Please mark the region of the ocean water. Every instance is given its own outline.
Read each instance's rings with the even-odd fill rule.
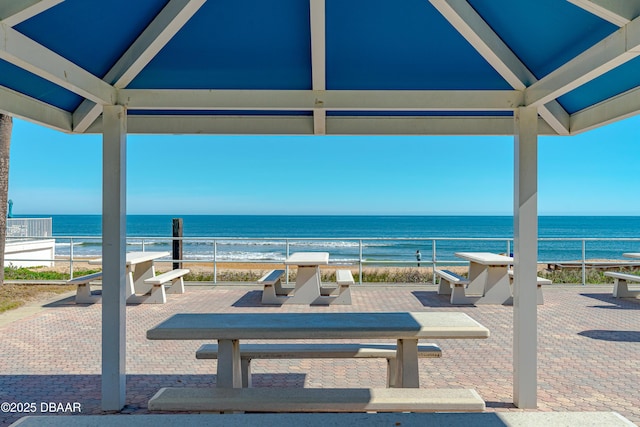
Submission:
[[[220,215],[183,215],[184,238],[199,238],[184,241],[184,258],[196,260],[213,259],[214,249],[217,261],[281,261],[286,257],[288,241],[290,253],[298,251],[328,251],[331,255],[331,260],[348,262],[359,258],[362,248],[362,258],[370,262],[391,263],[414,263],[416,251],[420,250],[423,262],[430,262],[433,251],[433,239],[449,239],[435,241],[438,261],[455,260],[453,253],[457,251],[485,251],[506,253],[509,248],[506,241],[513,238],[513,219],[508,216],[242,216]],[[542,216],[539,220],[539,261],[564,261],[582,259],[582,244],[581,240],[543,240],[548,239],[637,239],[633,240],[590,240],[586,242],[586,259],[623,259],[622,252],[640,252],[640,217]],[[73,240],[74,257],[100,256],[101,217],[97,215],[52,215],[53,234],[57,241],[56,252],[60,257],[70,253],[70,239],[62,237],[75,236]],[[171,251],[172,215],[129,215],[127,219],[128,250],[162,250]],[[500,240],[472,240],[480,238],[494,238]]]

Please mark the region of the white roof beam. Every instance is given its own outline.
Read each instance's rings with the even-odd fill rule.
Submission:
[[[478,52],[514,89],[521,90],[534,83],[537,79],[476,11],[470,6],[466,0],[428,0],[449,22]],[[553,99],[549,105],[544,105],[539,108],[539,113],[558,134],[568,134],[569,117],[564,108]]]
[[[636,115],[640,112],[640,88],[636,88],[631,90],[573,114],[571,118],[571,127],[572,133],[579,133]]]
[[[326,88],[326,27],[325,0],[310,0],[310,22],[311,44],[312,85],[313,91],[324,91]],[[319,104],[318,108],[314,108],[313,112],[314,116],[314,133],[321,135],[326,133],[326,111]]]
[[[99,104],[113,104],[116,98],[116,89],[75,64],[20,33],[5,24],[0,23],[0,38],[3,42],[0,46],[0,58],[57,85]]]
[[[15,117],[46,126],[59,131],[67,132],[71,132],[71,114],[67,112],[35,99],[7,88],[0,87],[0,112]]]
[[[160,116],[129,115],[127,122],[128,134],[207,134],[310,135],[314,134],[313,118],[309,116],[191,116],[174,115]],[[327,135],[474,135],[496,135],[513,136],[513,117],[429,117],[333,117],[327,117]],[[539,119],[539,135],[558,135],[544,120]],[[98,133],[102,131],[100,118],[88,128],[87,133]]]
[[[124,105],[130,110],[233,110],[312,111],[320,106],[323,110],[344,111],[511,111],[523,104],[523,92],[515,90],[497,91],[420,91],[398,90],[364,91],[340,90],[319,92],[315,91],[292,90],[168,90],[123,89],[119,90],[118,104]]]
[[[566,0],[571,3],[617,26],[622,27],[640,15],[640,0]]]
[[[65,0],[0,0],[0,22],[11,27],[17,25],[46,10],[47,10]]]
[[[458,135],[475,136],[479,135],[498,136],[514,136],[514,117],[478,117],[474,118],[446,117],[331,117],[327,126],[328,134],[337,135],[445,135],[453,136]],[[538,123],[539,135],[557,135],[557,133],[541,118]]]
[[[162,10],[105,76],[104,80],[118,88],[126,87],[201,7],[207,0],[171,0]],[[88,127],[102,112],[102,108],[91,101],[85,100],[73,114],[74,122],[74,129],[78,132],[84,132]]]
[[[527,106],[541,105],[553,100],[623,64],[640,55],[640,18],[637,18],[629,23],[559,68],[549,74],[525,90],[525,98]]]

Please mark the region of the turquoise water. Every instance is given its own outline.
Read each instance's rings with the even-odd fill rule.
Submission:
[[[282,238],[290,238],[290,252],[305,250],[329,251],[333,260],[351,260],[359,257],[359,239],[375,239],[363,241],[363,258],[372,261],[396,261],[407,262],[415,259],[416,249],[421,251],[423,261],[431,260],[433,238],[501,238],[503,241],[467,241],[453,240],[436,242],[438,259],[454,259],[453,251],[478,251],[507,252],[506,239],[513,238],[513,219],[507,216],[271,216],[183,215],[184,236],[218,238],[217,259],[221,261],[282,260],[287,252]],[[544,216],[539,218],[539,238],[640,238],[640,217]],[[131,215],[126,218],[130,250],[140,250],[142,241],[136,237],[171,237],[173,215]],[[54,236],[101,236],[101,217],[97,215],[52,215]],[[586,245],[588,259],[620,259],[623,252],[640,252],[640,241],[589,241]],[[576,260],[582,257],[582,243],[578,241],[540,241],[539,248],[539,260]],[[184,259],[212,259],[214,242],[210,241],[185,241]],[[80,238],[74,240],[74,256],[91,256],[101,253],[99,240]],[[145,250],[170,250],[169,241],[154,241],[145,239]],[[69,241],[58,239],[57,254],[62,255],[69,253]],[[336,239],[329,241],[304,241],[305,238],[325,238]],[[258,241],[235,241],[228,238],[263,239]],[[390,241],[385,238],[403,238],[412,240]]]

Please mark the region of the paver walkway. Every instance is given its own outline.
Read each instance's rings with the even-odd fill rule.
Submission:
[[[127,306],[127,405],[123,413],[147,413],[147,402],[159,388],[167,386],[212,386],[215,382],[215,360],[195,360],[195,352],[202,341],[149,341],[144,337],[148,329],[177,312],[267,312],[420,311],[460,311],[466,313],[490,329],[492,336],[486,340],[442,340],[438,342],[443,351],[442,359],[420,359],[421,387],[474,388],[485,399],[488,411],[521,411],[512,404],[512,306],[452,307],[445,296],[438,296],[431,285],[355,286],[352,292],[353,305],[321,307],[299,306],[265,307],[260,304],[261,291],[258,287],[238,285],[188,286],[186,294],[169,296],[167,304]],[[545,305],[538,306],[539,328],[539,411],[616,411],[636,423],[640,423],[640,371],[637,364],[640,351],[640,300],[613,299],[610,286],[554,286],[544,288]],[[100,414],[101,305],[75,305],[70,297],[29,313],[23,318],[3,323],[0,314],[0,401],[35,405],[36,413],[61,413],[68,408],[67,414],[80,406],[83,414]],[[386,367],[382,360],[255,360],[252,365],[254,387],[384,387]],[[9,424],[25,414],[0,411],[0,425]]]

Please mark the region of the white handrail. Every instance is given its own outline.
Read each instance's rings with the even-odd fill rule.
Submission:
[[[450,237],[424,238],[407,238],[389,237],[375,238],[371,237],[345,238],[312,237],[294,238],[271,237],[255,238],[227,237],[163,237],[155,236],[149,237],[131,236],[126,239],[140,241],[144,252],[149,241],[164,241],[169,242],[176,240],[211,243],[213,247],[213,258],[172,260],[176,262],[207,263],[213,262],[213,282],[217,283],[218,270],[217,265],[220,261],[218,254],[218,243],[223,242],[255,242],[259,241],[282,242],[286,258],[290,255],[292,243],[320,241],[327,242],[337,241],[341,242],[350,241],[357,242],[358,251],[357,256],[343,261],[358,266],[359,272],[359,282],[362,283],[363,265],[415,265],[415,260],[366,260],[364,252],[365,243],[373,241],[390,241],[429,242],[432,248],[431,268],[435,269],[438,265],[448,265],[463,264],[467,263],[458,259],[438,259],[438,242],[475,241],[497,242],[501,241],[506,242],[507,253],[510,253],[512,239],[502,237],[480,238]],[[640,242],[640,238],[584,238],[563,237],[559,238],[539,238],[538,242],[581,242],[581,260],[575,263],[580,265],[582,270],[582,283],[586,284],[587,254],[587,242],[603,241],[620,242]],[[53,259],[17,259],[5,258],[6,262],[17,261],[69,262],[70,275],[73,279],[74,262],[83,259],[75,257],[74,242],[81,240],[101,240],[101,236],[53,236],[57,241],[66,240],[70,241],[69,257]],[[248,261],[232,261],[236,263],[258,263],[271,264],[278,261],[246,260]],[[542,264],[562,264],[568,262],[557,260],[538,260]],[[52,238],[40,236],[22,236],[21,240],[25,238],[34,240]],[[598,264],[608,264],[615,265],[623,262],[619,261],[605,261]],[[632,261],[624,264],[634,264]]]

